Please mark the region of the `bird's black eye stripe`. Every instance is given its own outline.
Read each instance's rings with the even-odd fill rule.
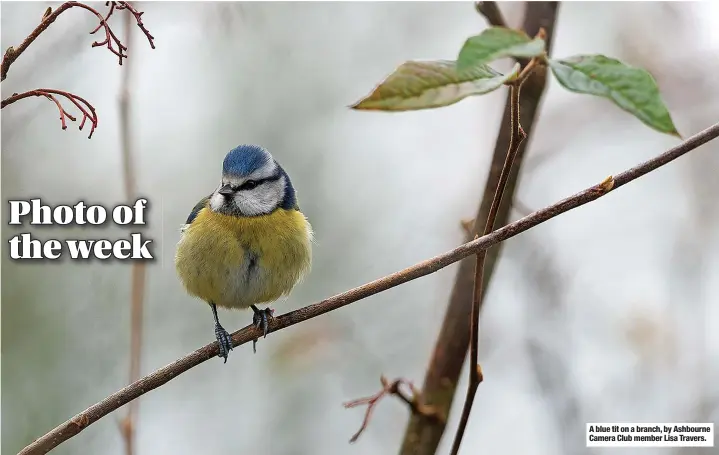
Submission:
[[[243,184],[238,186],[234,185],[232,187],[233,191],[238,191],[249,190],[253,189],[266,182],[274,181],[278,180],[282,174],[278,173],[268,177],[260,179],[252,180],[246,180]]]
[[[238,187],[238,190],[242,191],[243,190],[250,190],[255,188],[260,185],[263,181],[264,180],[248,180]]]

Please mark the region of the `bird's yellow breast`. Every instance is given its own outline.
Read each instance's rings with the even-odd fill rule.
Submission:
[[[236,217],[216,213],[204,207],[184,232],[178,245],[175,263],[178,274],[188,293],[219,306],[233,308],[245,308],[253,304],[273,301],[288,293],[309,269],[311,262],[311,227],[302,213],[297,210],[278,209],[268,215],[249,217]]]

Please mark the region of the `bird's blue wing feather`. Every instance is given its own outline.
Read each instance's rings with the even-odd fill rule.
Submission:
[[[206,207],[210,198],[210,196],[206,196],[197,203],[192,210],[187,219],[186,224],[187,225],[191,224],[201,210]]]

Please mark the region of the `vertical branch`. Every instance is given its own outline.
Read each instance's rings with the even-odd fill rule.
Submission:
[[[130,96],[131,74],[133,68],[132,59],[127,59],[123,72],[119,97],[120,131],[122,154],[125,197],[129,203],[137,196],[137,185],[132,153],[132,135],[130,115]],[[141,355],[142,349],[143,303],[145,284],[145,265],[143,261],[135,261],[132,266],[131,279],[130,355],[129,376],[129,384],[137,381],[140,377]],[[133,455],[135,451],[136,422],[139,400],[134,400],[128,404],[128,411],[121,423],[121,430],[125,443],[125,455]],[[134,18],[129,14],[124,17],[124,31],[126,36],[127,48],[131,47],[131,30]]]
[[[479,315],[483,294],[484,269],[487,250],[482,250],[476,256],[474,284],[470,321],[470,352],[469,383],[461,417],[451,451],[453,455],[458,454],[479,383],[482,381],[482,375],[478,360],[479,338]],[[537,59],[532,59],[529,64],[525,67],[517,80],[510,84],[510,129],[511,133],[507,153],[494,194],[482,236],[487,235],[494,230],[500,204],[509,178],[509,174],[520,145],[527,136],[521,127],[519,115],[519,97],[522,84],[530,75],[537,63]],[[544,30],[540,29],[539,35],[544,39]]]
[[[445,315],[425,377],[422,389],[424,402],[441,410],[445,415],[449,415],[463,363],[468,350],[470,334],[470,319],[474,298],[474,281],[477,262],[467,259],[461,262],[450,297]],[[509,93],[507,100],[502,123],[498,134],[493,156],[474,226],[482,226],[487,220],[509,146],[509,139],[511,135],[511,102]],[[431,455],[435,453],[446,426],[446,422],[429,420],[420,415],[411,415],[400,453],[404,455]],[[546,68],[540,66],[523,85],[519,98],[524,130],[529,136],[536,121],[540,103],[546,82]],[[559,2],[527,2],[523,28],[531,37],[541,28],[545,28],[547,53],[551,51],[554,27],[559,6]],[[506,195],[499,206],[497,217],[497,225],[508,224],[512,200],[516,189],[517,179],[522,163],[527,142],[520,144],[510,172],[505,191]],[[498,245],[486,254],[481,294],[485,293],[492,276],[502,247]],[[502,16],[492,15],[488,20],[495,21]],[[469,232],[465,240],[470,241],[475,235]],[[493,21],[491,25],[504,25]]]

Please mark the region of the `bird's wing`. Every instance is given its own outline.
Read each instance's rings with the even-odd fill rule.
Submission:
[[[211,196],[206,196],[199,201],[193,208],[188,217],[185,224],[182,226],[181,231],[183,232],[193,221],[201,210],[206,207]]]

